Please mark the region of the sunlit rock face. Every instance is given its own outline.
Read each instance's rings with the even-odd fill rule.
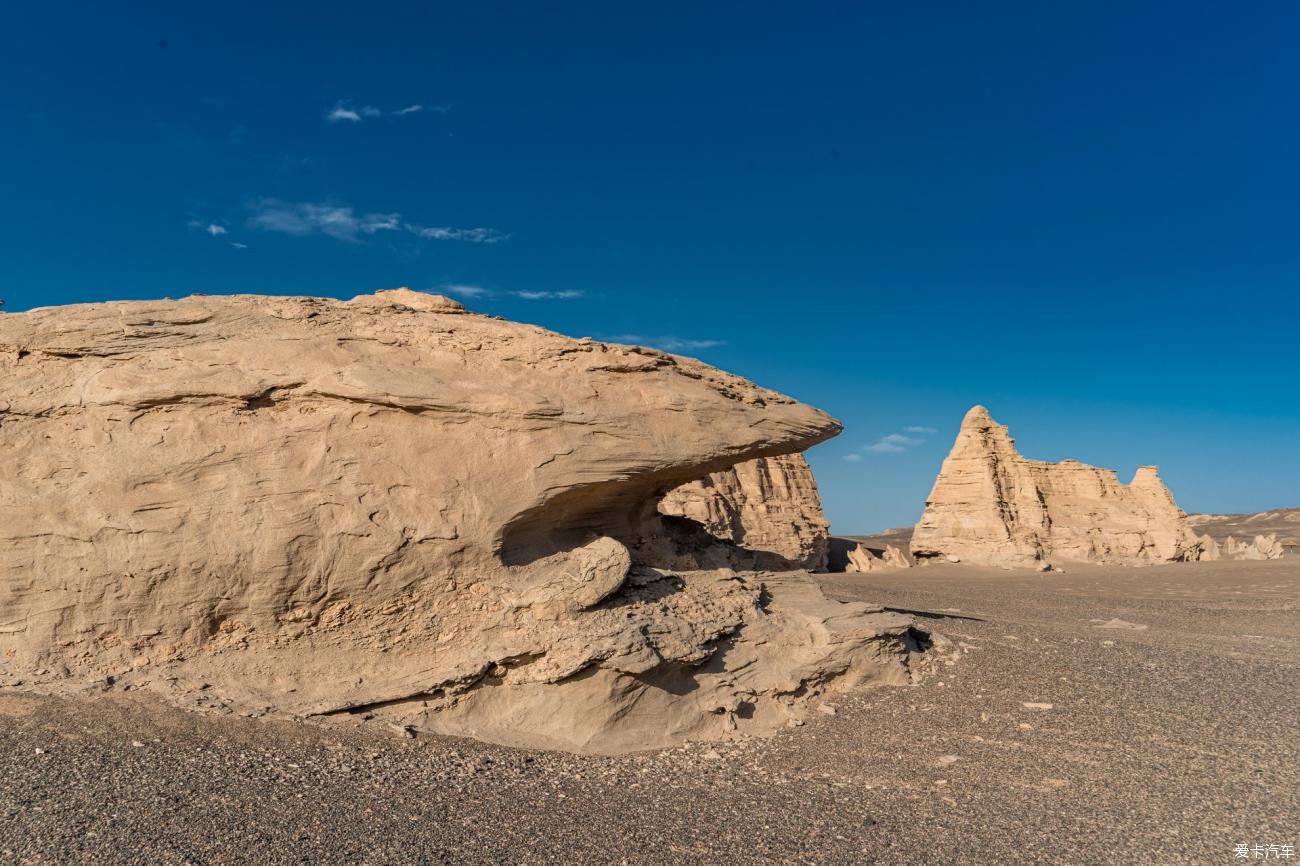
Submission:
[[[911,551],[918,562],[938,559],[976,564],[1020,566],[1062,562],[1103,562],[1137,564],[1198,559],[1203,546],[1153,467],[1140,467],[1129,485],[1121,484],[1114,471],[1067,460],[1056,463],[1029,460],[1018,454],[1005,426],[995,422],[981,405],[967,413],[952,450],[945,460],[912,538]]]

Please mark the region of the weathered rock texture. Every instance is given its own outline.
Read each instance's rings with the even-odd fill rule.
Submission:
[[[820,497],[811,469],[801,454],[790,454],[744,462],[674,489],[660,502],[659,509],[662,514],[690,519],[701,525],[710,535],[749,551],[771,554],[791,566],[816,571],[825,570],[827,560],[829,523],[822,513]]]
[[[919,562],[938,558],[975,564],[1020,566],[1064,562],[1101,562],[1135,564],[1196,559],[1200,557],[1201,543],[1153,467],[1139,467],[1130,485],[1121,484],[1114,471],[1067,460],[1057,463],[1028,460],[1017,453],[1005,426],[996,423],[982,406],[976,406],[967,413],[953,448],[945,460],[912,539],[911,551]]]
[[[908,619],[870,606],[828,603],[804,574],[774,578],[725,570],[681,572],[659,557],[672,548],[655,507],[668,490],[741,462],[795,452],[837,433],[840,425],[822,413],[692,360],[643,349],[606,345],[469,313],[450,299],[396,289],[350,300],[240,296],[74,306],[0,315],[0,681],[55,692],[87,687],[150,689],[185,705],[307,716],[366,711],[398,724],[533,746],[612,752],[783,724],[811,694],[864,681],[899,681],[921,638]]]

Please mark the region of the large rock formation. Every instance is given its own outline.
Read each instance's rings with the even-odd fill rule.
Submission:
[[[773,554],[775,559],[796,567],[819,571],[826,569],[829,523],[822,513],[820,497],[811,469],[801,454],[790,454],[744,462],[674,489],[661,502],[658,509],[665,515],[683,517],[699,523],[710,535],[749,551]]]
[[[907,618],[874,607],[828,603],[805,576],[680,570],[664,558],[674,547],[655,506],[673,488],[742,462],[796,452],[837,433],[839,424],[820,412],[694,361],[644,349],[601,344],[469,313],[450,299],[396,289],[351,300],[238,296],[74,306],[0,315],[0,683],[62,692],[86,687],[150,689],[186,706],[307,716],[365,712],[395,723],[519,744],[593,751],[615,751],[782,725],[812,694],[862,681],[899,681],[921,637]]]
[[[913,536],[911,550],[918,561],[944,559],[976,564],[1020,566],[1062,562],[1145,563],[1199,559],[1202,545],[1153,467],[1139,467],[1130,485],[1121,484],[1114,471],[1067,460],[1057,463],[1028,460],[1017,453],[1005,426],[996,423],[981,405],[967,413],[953,448],[945,460]]]

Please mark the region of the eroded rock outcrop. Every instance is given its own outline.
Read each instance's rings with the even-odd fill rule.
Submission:
[[[1228,536],[1223,544],[1219,544],[1216,539],[1208,535],[1201,536],[1201,545],[1204,552],[1201,559],[1208,560],[1228,559],[1233,560],[1272,560],[1282,558],[1285,554],[1285,547],[1276,534],[1271,533],[1267,535],[1256,535],[1250,542],[1238,542],[1235,536]]]
[[[826,601],[806,576],[678,570],[657,558],[664,549],[657,503],[671,489],[742,462],[797,452],[834,434],[840,426],[825,414],[695,361],[644,349],[601,344],[469,313],[448,298],[395,289],[350,300],[237,296],[73,306],[0,315],[0,682],[51,691],[129,687],[160,692],[181,705],[307,716],[366,711],[393,723],[525,745],[614,752],[779,725],[812,694],[866,680],[898,682],[923,638],[908,618],[866,606]]]
[[[666,515],[687,518],[701,525],[710,535],[749,551],[772,554],[791,566],[816,571],[824,570],[827,562],[829,521],[823,516],[819,494],[811,469],[801,454],[790,454],[744,462],[674,489],[660,502],[659,511]]]
[[[1153,467],[1139,467],[1130,485],[1121,484],[1114,471],[1067,460],[1057,463],[1029,460],[1018,454],[1005,426],[996,423],[982,406],[976,406],[967,413],[953,448],[945,460],[912,539],[911,550],[918,561],[944,559],[974,564],[1024,566],[1061,562],[1102,562],[1135,564],[1196,559],[1200,557],[1201,543]]]
[[[893,544],[885,544],[881,546],[872,546],[857,539],[836,537],[830,539],[829,570],[834,572],[865,573],[895,569],[910,568],[913,564],[905,551]]]

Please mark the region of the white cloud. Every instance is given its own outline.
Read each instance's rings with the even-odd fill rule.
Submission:
[[[339,102],[326,115],[329,122],[336,123],[344,121],[356,123],[361,121],[361,115],[355,110],[346,106],[344,102]]]
[[[400,116],[419,112],[424,110],[424,106],[419,104],[413,104],[403,108],[392,112],[393,115]]]
[[[400,213],[377,213],[355,214],[351,207],[302,202],[294,203],[265,197],[253,205],[253,215],[247,223],[253,228],[299,236],[322,234],[341,240],[358,241],[360,236],[400,229]]]
[[[522,299],[529,300],[574,299],[582,297],[585,293],[580,290],[538,291],[533,291],[521,290],[519,291],[511,292],[511,294]]]
[[[218,223],[206,222],[195,219],[192,219],[186,222],[187,228],[200,230],[214,237],[225,235],[229,232],[226,227]]]
[[[359,111],[362,116],[367,117],[377,117],[382,115],[382,111],[372,106],[363,106]]]
[[[248,245],[243,243],[237,242],[231,242],[231,246],[238,249],[247,249]]]
[[[861,455],[856,453],[849,453],[851,454],[844,455],[842,459],[848,462],[859,462],[863,459]]]
[[[917,426],[903,427],[903,432],[887,434],[872,444],[864,446],[863,450],[878,454],[889,454],[902,453],[925,442],[928,435],[936,431],[932,428]]]
[[[725,345],[725,341],[713,339],[690,339],[673,336],[661,336],[657,337],[632,334],[624,334],[607,338],[612,342],[655,347],[668,352],[677,353],[687,351],[697,351]]]
[[[430,239],[462,241],[466,242],[492,244],[507,240],[510,236],[494,229],[482,227],[471,228],[437,227],[424,227],[419,225],[407,224],[406,229],[417,236]]]
[[[468,284],[446,284],[441,287],[441,291],[467,298],[475,298],[489,296],[493,294],[492,290],[480,286]]]

